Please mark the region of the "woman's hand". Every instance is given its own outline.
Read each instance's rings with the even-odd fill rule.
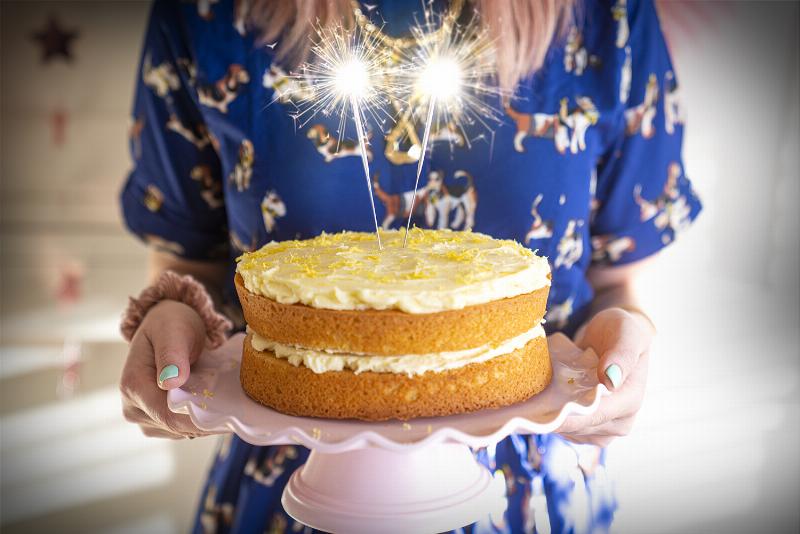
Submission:
[[[649,351],[654,334],[654,329],[649,321],[642,315],[617,308],[608,308],[597,313],[581,330],[576,337],[576,342],[580,348],[592,348],[599,357],[598,379],[608,387],[612,394],[603,398],[597,412],[587,416],[569,416],[556,432],[573,442],[606,446],[617,437],[626,435],[630,432],[635,417],[642,404],[647,379]]]
[[[196,361],[204,347],[206,335],[204,323],[200,317],[191,307],[176,301],[164,300],[153,307],[147,314],[131,341],[129,353],[121,376],[120,385],[123,402],[123,414],[126,420],[138,424],[146,436],[176,439],[206,435],[210,433],[198,429],[187,415],[172,413],[167,406],[167,390],[182,386],[189,377],[190,365]]]

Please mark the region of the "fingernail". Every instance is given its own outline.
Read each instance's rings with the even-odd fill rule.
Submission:
[[[167,380],[177,377],[179,374],[179,369],[175,364],[170,364],[163,367],[159,375],[158,379],[159,385],[163,384]]]
[[[611,382],[615,390],[620,384],[622,379],[622,372],[620,367],[616,364],[611,364],[605,369],[605,374]]]

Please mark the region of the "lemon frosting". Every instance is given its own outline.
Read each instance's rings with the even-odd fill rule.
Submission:
[[[237,269],[247,290],[285,304],[304,304],[312,307],[339,310],[394,309],[409,313],[432,313],[480,304],[531,292],[550,284],[548,261],[515,241],[494,239],[481,233],[444,230],[424,230],[414,228],[409,235],[407,248],[402,247],[404,231],[382,231],[383,250],[378,250],[375,233],[349,232],[322,234],[309,240],[292,240],[269,243],[257,251],[245,254],[238,259]]]
[[[466,350],[412,355],[390,356],[378,356],[363,354],[343,354],[330,351],[316,350],[282,344],[267,339],[250,330],[252,347],[259,352],[270,351],[278,358],[285,359],[292,365],[298,367],[302,365],[319,374],[331,371],[351,370],[356,374],[367,372],[404,374],[411,377],[430,371],[439,372],[489,360],[510,353],[523,347],[533,339],[546,336],[541,323],[528,331],[495,346],[489,345]]]

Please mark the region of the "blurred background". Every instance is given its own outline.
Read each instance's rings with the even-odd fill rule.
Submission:
[[[215,438],[178,442],[148,439],[122,419],[116,383],[127,351],[116,326],[127,296],[138,293],[144,282],[145,248],[123,230],[116,200],[130,162],[127,145],[133,85],[149,3],[145,2],[20,2],[0,0],[0,531],[5,532],[184,532],[190,525]],[[798,532],[800,493],[800,338],[800,222],[798,36],[798,2],[672,2],[658,3],[688,113],[684,164],[706,208],[692,231],[667,250],[640,284],[644,302],[661,330],[652,364],[648,397],[632,436],[611,445],[609,466],[620,499],[617,532]]]

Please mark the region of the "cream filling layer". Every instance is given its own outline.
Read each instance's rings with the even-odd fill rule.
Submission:
[[[374,234],[353,232],[321,235],[309,240],[273,242],[240,258],[237,269],[247,290],[284,304],[303,304],[311,307],[337,310],[394,309],[413,314],[432,313],[462,308],[529,293],[550,285],[548,261],[515,241],[494,239],[481,233],[415,229],[410,233],[407,248],[402,248],[403,234],[397,231],[381,231],[384,249],[378,250]]]
[[[298,367],[302,365],[319,374],[331,371],[351,370],[356,374],[368,372],[404,374],[411,377],[428,372],[440,372],[482,362],[510,353],[523,347],[533,339],[546,336],[543,327],[539,324],[530,330],[495,346],[487,345],[476,348],[458,351],[392,356],[379,356],[364,354],[344,354],[310,349],[277,343],[269,340],[250,330],[252,348],[259,352],[270,351],[278,358],[285,359],[292,365]]]

